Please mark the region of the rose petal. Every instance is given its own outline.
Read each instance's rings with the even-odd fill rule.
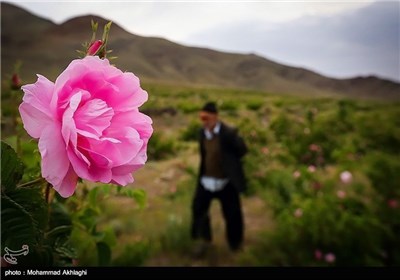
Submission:
[[[132,73],[127,72],[120,75],[112,78],[107,81],[111,83],[116,86],[119,90],[118,94],[118,98],[115,98],[115,95],[110,95],[104,100],[117,112],[123,112],[135,109],[142,105],[142,104],[148,100],[148,96],[147,92],[140,87],[140,83],[138,78]]]
[[[25,128],[29,135],[30,135],[34,138],[39,138],[46,126],[50,124],[54,121],[55,113],[50,103],[53,95],[54,85],[51,81],[40,75],[36,75],[38,76],[36,83],[23,86],[22,89],[24,92],[23,102],[19,107],[20,114]]]
[[[41,166],[42,172],[42,176],[49,182],[54,186],[59,186],[63,180],[67,173],[70,165],[65,147],[65,143],[61,134],[61,129],[59,123],[54,123],[46,127],[43,131],[39,140],[39,150],[41,154],[42,158]]]
[[[48,115],[27,103],[22,103],[19,107],[21,117],[25,129],[31,137],[35,138],[39,138],[42,134],[44,129],[54,121],[48,116]]]
[[[80,147],[81,152],[82,151],[86,151],[90,162],[91,162],[91,166],[95,166],[103,168],[110,168],[114,165],[113,164],[112,160],[111,160],[102,154],[86,148]]]
[[[107,157],[113,164],[111,167],[117,166],[128,163],[136,156],[143,145],[143,140],[139,138],[139,134],[135,130],[131,128],[121,128],[118,143],[114,140],[110,141],[106,139],[100,139],[99,141],[95,139],[91,139],[87,138],[85,142],[80,143],[79,148],[92,151],[97,154],[107,155]]]
[[[119,112],[114,115],[112,122],[109,128],[104,131],[104,135],[109,137],[118,138],[118,135],[120,135],[120,127],[131,127],[135,129],[139,134],[141,139],[148,140],[152,134],[153,131],[151,118],[144,114],[140,112],[136,109],[131,111],[125,112]]]
[[[129,174],[121,175],[115,175],[113,174],[111,183],[112,182],[122,186],[126,186],[127,184],[132,183],[134,182],[134,178],[133,178],[132,174],[128,173]]]
[[[93,134],[97,136],[101,136],[103,131],[110,126],[111,120],[114,114],[113,109],[108,107],[106,103],[102,100],[98,99],[92,99],[76,110],[74,114],[74,118],[76,127],[78,131],[88,132]]]
[[[68,157],[77,175],[82,178],[88,180],[95,182],[99,182],[108,183],[110,182],[112,178],[112,174],[111,169],[104,168],[98,167],[92,164],[92,163],[88,166],[80,157],[79,158],[76,152],[69,149],[68,152]]]
[[[55,117],[54,116],[54,105],[51,105],[52,98],[55,96],[53,95],[54,89],[54,84],[43,76],[37,75],[38,79],[37,79],[36,83],[22,86],[21,89],[24,91],[23,102],[29,104],[33,107],[45,114],[51,118]]]
[[[54,186],[54,188],[63,198],[69,197],[74,193],[76,188],[78,177],[71,165],[70,166],[66,175],[63,179],[60,185]]]

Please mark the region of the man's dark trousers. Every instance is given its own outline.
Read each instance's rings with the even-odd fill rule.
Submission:
[[[192,212],[193,218],[191,234],[194,239],[200,238],[208,241],[212,241],[212,236],[209,213],[209,210],[212,199],[216,198],[220,201],[222,208],[223,216],[225,220],[226,228],[226,237],[230,247],[233,251],[239,248],[243,241],[243,231],[244,233],[243,216],[241,210],[240,199],[238,191],[229,181],[228,183],[221,191],[211,192],[205,189],[199,184],[197,187],[192,206]]]

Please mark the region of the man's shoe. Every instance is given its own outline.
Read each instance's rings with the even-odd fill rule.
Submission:
[[[241,244],[237,245],[230,245],[230,247],[231,251],[235,253],[239,252],[243,250],[243,245]]]
[[[202,240],[198,240],[200,241],[196,241],[193,247],[192,254],[193,257],[196,258],[201,258],[205,257],[206,254],[210,246],[210,242],[209,242]]]

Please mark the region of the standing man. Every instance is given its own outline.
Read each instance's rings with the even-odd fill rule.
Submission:
[[[195,253],[199,255],[204,253],[208,245],[212,240],[212,234],[210,224],[209,210],[212,199],[217,198],[221,204],[226,227],[226,237],[230,248],[234,251],[240,249],[243,240],[244,225],[239,193],[245,190],[246,184],[241,159],[248,150],[243,140],[238,134],[237,129],[228,126],[219,120],[217,107],[212,101],[204,105],[199,114],[203,127],[200,131],[200,153],[201,159],[197,186],[193,200],[192,209],[192,226],[191,233],[193,239],[197,239],[199,243]]]

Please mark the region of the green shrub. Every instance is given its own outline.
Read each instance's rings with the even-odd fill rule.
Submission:
[[[176,152],[176,147],[177,149],[175,142],[172,138],[166,138],[163,134],[155,131],[149,141],[147,151],[148,159],[151,160],[156,160],[165,159],[175,154]]]
[[[240,104],[238,101],[234,100],[225,100],[220,103],[222,104],[219,104],[219,109],[223,111],[234,112],[239,108]]]
[[[249,101],[246,105],[247,109],[254,111],[258,111],[263,105],[265,103],[261,100],[253,100]]]
[[[343,266],[366,265],[383,265],[384,260],[381,254],[385,228],[381,223],[370,207],[357,198],[350,198],[340,199],[331,194],[324,193],[313,198],[303,199],[297,199],[280,211],[277,217],[277,229],[273,234],[269,233],[264,243],[254,250],[255,255],[263,258],[261,265],[312,265],[323,266],[334,265]],[[335,259],[332,263],[327,260],[327,254],[333,254]],[[321,253],[320,257],[315,255],[317,251]]]
[[[112,261],[112,265],[115,266],[124,267],[139,266],[143,265],[150,255],[153,249],[149,241],[142,240],[144,241],[138,241],[134,243],[124,246],[123,252],[117,257]]]
[[[178,107],[178,109],[187,114],[189,113],[198,112],[200,110],[202,105],[196,103],[192,103],[188,101],[184,101],[186,102],[180,102],[177,107]]]
[[[167,252],[172,250],[176,251],[187,252],[189,249],[192,241],[190,237],[190,226],[188,221],[184,220],[181,216],[177,216],[176,214],[170,214],[168,217],[168,223],[166,228],[160,238],[161,249]]]
[[[382,153],[371,153],[365,157],[365,161],[368,165],[367,174],[371,181],[373,187],[377,190],[378,194],[386,198],[400,197],[400,191],[399,187],[400,177],[400,162],[397,156],[392,156]]]
[[[395,122],[398,122],[400,115],[393,114],[393,116],[390,114],[384,114],[380,112],[374,112],[362,116],[357,119],[357,131],[362,138],[365,142],[367,151],[374,150],[379,150],[391,153],[400,153],[400,129],[398,123],[396,126]]]
[[[196,121],[191,121],[193,122],[190,122],[186,129],[185,128],[181,134],[181,140],[186,141],[198,141],[200,133],[201,125],[200,123]]]

